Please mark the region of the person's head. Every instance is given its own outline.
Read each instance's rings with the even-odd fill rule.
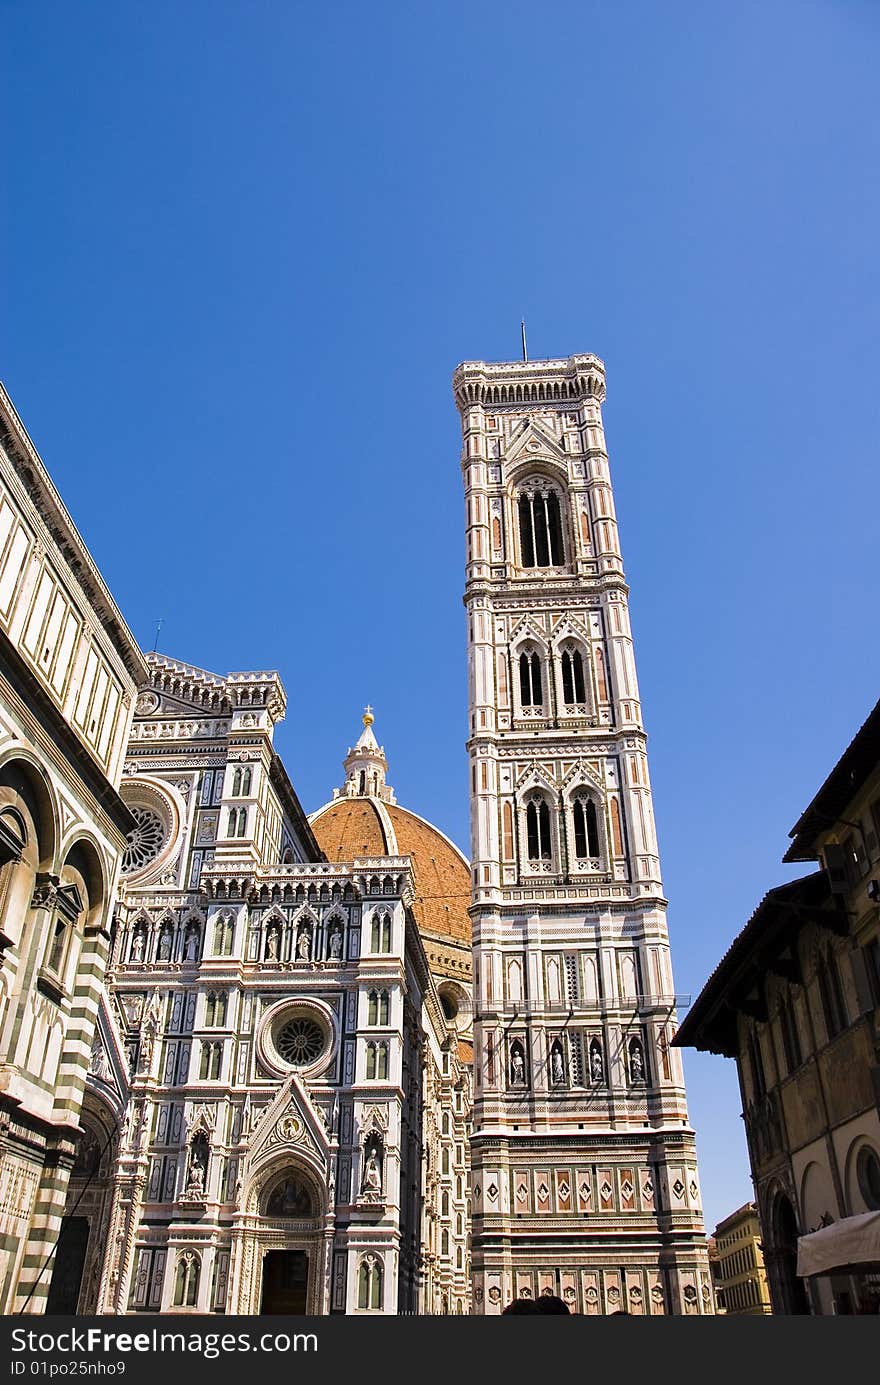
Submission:
[[[536,1302],[530,1298],[517,1298],[512,1301],[501,1311],[505,1315],[533,1315],[538,1314],[541,1310]]]
[[[536,1306],[539,1313],[546,1314],[563,1314],[567,1315],[571,1312],[568,1307],[559,1296],[548,1293],[542,1293],[536,1302]]]

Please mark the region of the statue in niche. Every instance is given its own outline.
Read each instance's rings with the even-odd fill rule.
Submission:
[[[306,925],[299,930],[296,948],[297,958],[301,961],[309,961],[311,957],[311,931]]]
[[[630,1046],[630,1074],[632,1082],[642,1082],[645,1080],[644,1069],[644,1062],[642,1050],[640,1043],[635,1039]]]
[[[362,1192],[366,1194],[375,1194],[380,1193],[382,1184],[381,1167],[377,1145],[373,1142],[365,1162],[361,1188]]]
[[[190,928],[187,932],[185,942],[184,961],[193,961],[197,960],[198,952],[198,930],[194,928]]]
[[[271,961],[277,961],[279,956],[279,930],[276,925],[272,925],[268,931],[266,946],[266,960]]]
[[[604,1066],[601,1052],[597,1044],[591,1047],[590,1066],[591,1081],[596,1082],[602,1082],[604,1079]]]
[[[172,945],[172,939],[171,930],[167,928],[163,928],[160,934],[157,956],[157,960],[162,961],[170,961]]]
[[[513,1085],[525,1085],[525,1077],[524,1058],[521,1049],[517,1045],[511,1051],[510,1061],[511,1081]]]
[[[145,943],[144,933],[142,929],[136,929],[131,948],[130,961],[138,963],[142,962],[144,957]]]
[[[562,1084],[565,1078],[563,1057],[561,1051],[558,1047],[554,1046],[551,1055],[551,1078],[554,1084]]]
[[[191,1146],[186,1188],[186,1194],[190,1197],[200,1197],[204,1196],[207,1175],[208,1153],[207,1140],[203,1134],[199,1134],[194,1138]]]
[[[337,960],[341,959],[342,942],[343,937],[341,928],[338,924],[334,923],[329,934],[328,945],[328,958],[332,960]]]

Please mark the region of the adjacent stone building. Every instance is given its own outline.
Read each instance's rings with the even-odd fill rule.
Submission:
[[[676,1004],[640,701],[601,411],[606,377],[600,359],[587,355],[560,360],[460,365],[452,380],[462,428],[461,466],[465,489],[474,980],[473,1258],[475,1311],[498,1314],[512,1297],[554,1293],[580,1313],[711,1313],[713,1306],[693,1133],[689,1125],[680,1055],[671,1050]]]
[[[117,791],[138,686],[147,678],[143,659],[5,391],[0,386],[0,1309],[4,1314],[45,1312],[56,1239],[74,1234],[61,1221],[79,1135],[81,1111],[109,945],[112,909],[120,858],[133,822]]]
[[[875,1286],[850,1266],[809,1280],[798,1277],[798,1238],[839,1222],[851,1230],[850,1220],[880,1209],[880,745],[880,707],[878,703],[791,832],[785,862],[819,862],[820,869],[769,891],[707,982],[677,1034],[675,1042],[735,1058],[774,1313],[849,1313],[870,1302]]]

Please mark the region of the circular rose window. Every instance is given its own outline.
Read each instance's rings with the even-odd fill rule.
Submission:
[[[128,835],[128,844],[122,858],[122,874],[127,875],[142,869],[158,856],[166,839],[167,833],[166,825],[157,813],[150,808],[139,806],[130,806],[130,811],[137,824]]]
[[[325,1035],[320,1025],[314,1020],[308,1017],[299,1017],[287,1021],[277,1032],[275,1043],[279,1055],[287,1062],[295,1066],[303,1066],[312,1063],[319,1057],[325,1046]]]

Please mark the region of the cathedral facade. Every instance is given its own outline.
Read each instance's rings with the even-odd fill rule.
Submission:
[[[605,392],[604,365],[592,355],[559,360],[459,366],[452,382],[462,425],[467,537],[466,572],[470,714],[475,1073],[472,1149],[472,1245],[475,1312],[498,1313],[514,1296],[560,1295],[574,1312],[703,1314],[714,1311],[695,1155],[679,1055],[669,1047],[676,1025],[676,1005],[640,701],[601,411]]]
[[[440,832],[396,804],[369,713],[334,800],[308,821],[274,748],[272,735],[285,710],[285,693],[275,673],[214,674],[150,654],[150,681],[138,700],[120,792],[137,824],[125,853],[106,991],[82,1120],[85,1136],[68,1196],[68,1215],[83,1228],[69,1256],[57,1256],[49,1301],[58,1312],[396,1313],[469,1312],[468,1174],[470,967],[466,862]]]

